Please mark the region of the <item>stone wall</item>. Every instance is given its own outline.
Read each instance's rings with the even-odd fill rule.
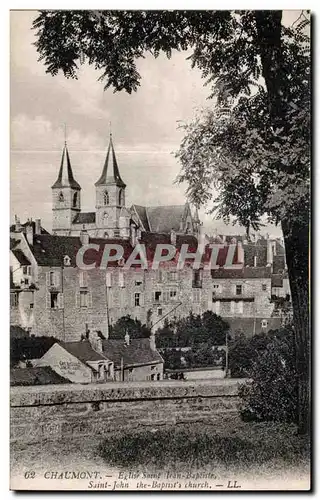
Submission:
[[[199,422],[209,423],[217,412],[237,411],[238,401],[238,381],[230,379],[193,382],[166,381],[151,383],[150,382],[125,384],[118,383],[98,385],[81,385],[11,387],[11,442],[28,443],[60,440],[92,435],[103,436],[120,431],[150,429],[185,422]]]

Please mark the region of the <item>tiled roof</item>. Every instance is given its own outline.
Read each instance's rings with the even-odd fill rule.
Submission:
[[[103,340],[103,348],[106,356],[113,361],[116,367],[121,367],[121,360],[122,358],[124,367],[164,362],[158,351],[153,351],[150,347],[150,343],[148,338],[143,338],[141,339],[131,339],[128,346],[123,340],[115,340],[111,339]]]
[[[265,278],[270,278],[271,274],[271,267],[244,267],[241,269],[228,269],[222,268],[214,270],[211,270],[212,279],[228,278],[231,279],[242,279]]]
[[[10,325],[10,339],[12,339],[19,338],[17,339],[28,337],[30,336],[28,331],[24,329],[18,325]]]
[[[146,207],[137,205],[133,205],[132,207],[136,212],[143,226],[143,230],[146,231],[150,232],[150,228],[148,220],[146,211]]]
[[[180,229],[180,224],[185,212],[185,205],[178,205],[176,206],[166,206],[150,207],[146,207],[146,210],[150,226],[150,231],[155,232],[169,233],[172,229],[178,233]]]
[[[95,184],[95,186],[111,184],[115,183],[123,188],[127,185],[122,181],[120,174],[117,162],[113,145],[112,137],[110,134],[110,140],[106,158],[102,172],[102,173],[99,179]]]
[[[10,385],[13,386],[41,385],[54,384],[63,384],[70,383],[70,381],[56,373],[51,367],[34,367],[30,368],[14,368],[10,370]]]
[[[95,223],[96,219],[96,215],[95,212],[79,212],[75,217],[73,221],[73,224],[80,224],[91,223]]]
[[[15,249],[11,251],[15,256],[20,264],[23,266],[27,266],[31,265],[30,261],[27,258],[22,251],[23,250],[17,249]]]
[[[61,347],[62,347],[71,354],[78,359],[84,363],[92,361],[99,361],[107,359],[102,353],[99,353],[93,349],[89,341],[85,340],[84,341],[68,342],[60,342]]]
[[[262,327],[261,323],[262,319],[266,319],[268,323],[266,330],[273,330],[277,329],[281,327],[281,318],[274,317],[270,318],[261,316],[254,318],[245,318],[223,317],[223,318],[229,325],[231,332],[237,332],[241,331],[247,336],[251,337],[255,331],[256,335],[262,331]]]
[[[80,190],[81,188],[77,181],[74,179],[69,155],[68,150],[66,144],[63,150],[60,168],[57,180],[52,186],[52,188],[57,188],[70,187],[74,189]]]

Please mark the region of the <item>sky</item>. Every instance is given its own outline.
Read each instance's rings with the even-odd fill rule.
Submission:
[[[192,69],[186,53],[174,53],[170,61],[161,55],[155,60],[151,55],[138,61],[138,69],[141,75],[141,85],[137,92],[130,95],[123,92],[114,94],[112,89],[104,91],[102,83],[97,81],[100,74],[86,64],[81,67],[78,80],[67,79],[61,74],[54,77],[45,73],[45,66],[40,62],[34,45],[35,35],[31,27],[37,11],[11,11],[11,18],[10,85],[11,95],[11,180],[10,184],[11,204],[11,220],[16,213],[23,223],[27,218],[41,218],[44,227],[51,232],[51,186],[57,178],[64,141],[64,124],[66,124],[68,145],[74,176],[81,186],[82,211],[93,211],[95,203],[94,184],[100,175],[109,141],[110,123],[121,176],[126,184],[126,204],[155,205],[172,205],[185,203],[185,186],[173,183],[181,167],[173,153],[178,150],[183,134],[178,128],[179,121],[185,122],[191,119],[199,109],[211,106],[207,98],[210,90],[204,86],[198,69]],[[245,231],[238,227],[228,226],[206,214],[205,208],[199,212],[206,231],[212,233],[216,230],[228,234]],[[298,16],[296,12],[288,10],[285,14],[286,22],[293,22]],[[267,227],[263,230],[275,235],[281,234],[279,228]]]

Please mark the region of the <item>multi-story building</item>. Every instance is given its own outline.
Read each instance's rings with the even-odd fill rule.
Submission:
[[[149,325],[154,331],[163,325],[165,318],[172,319],[187,316],[191,311],[197,315],[210,310],[228,320],[233,331],[242,330],[249,334],[280,326],[281,314],[277,314],[273,298],[275,289],[289,291],[282,246],[274,245],[273,241],[263,240],[255,245],[239,242],[237,259],[245,264],[242,269],[220,269],[206,270],[203,262],[199,269],[193,269],[191,258],[182,269],[177,269],[176,260],[161,264],[159,269],[143,269],[137,265],[125,270],[123,264],[133,250],[137,240],[88,238],[88,233],[82,232],[81,237],[42,234],[38,223],[38,234],[33,231],[34,225],[30,224],[25,232],[11,232],[11,303],[12,323],[28,329],[35,335],[53,336],[64,341],[77,341],[88,329],[100,331],[108,338],[109,327],[121,317],[128,315]],[[120,243],[124,249],[124,261],[114,261],[104,270],[97,265],[94,269],[82,270],[76,264],[77,251],[89,241],[103,247],[105,243]],[[189,252],[197,250],[198,240],[192,235],[141,233],[138,241],[145,245],[148,261],[152,261],[157,243],[167,244],[174,243],[178,253],[183,244],[189,244]]]

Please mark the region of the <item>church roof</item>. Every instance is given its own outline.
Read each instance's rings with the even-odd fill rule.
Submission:
[[[95,184],[95,186],[111,184],[116,184],[122,187],[126,186],[122,179],[121,179],[116,157],[115,153],[112,139],[112,135],[110,133],[110,140],[106,157],[101,176]]]
[[[80,224],[91,223],[95,223],[96,217],[96,216],[95,212],[81,212],[77,214],[76,215],[73,221],[73,224]]]
[[[77,181],[74,179],[71,164],[66,142],[63,150],[60,168],[57,180],[52,186],[52,188],[70,187],[74,189],[81,189],[81,188]]]
[[[179,232],[181,222],[184,216],[186,208],[186,205],[176,205],[149,207],[145,207],[137,205],[133,205],[133,206],[141,221],[146,231],[164,233],[168,233],[172,230]]]

